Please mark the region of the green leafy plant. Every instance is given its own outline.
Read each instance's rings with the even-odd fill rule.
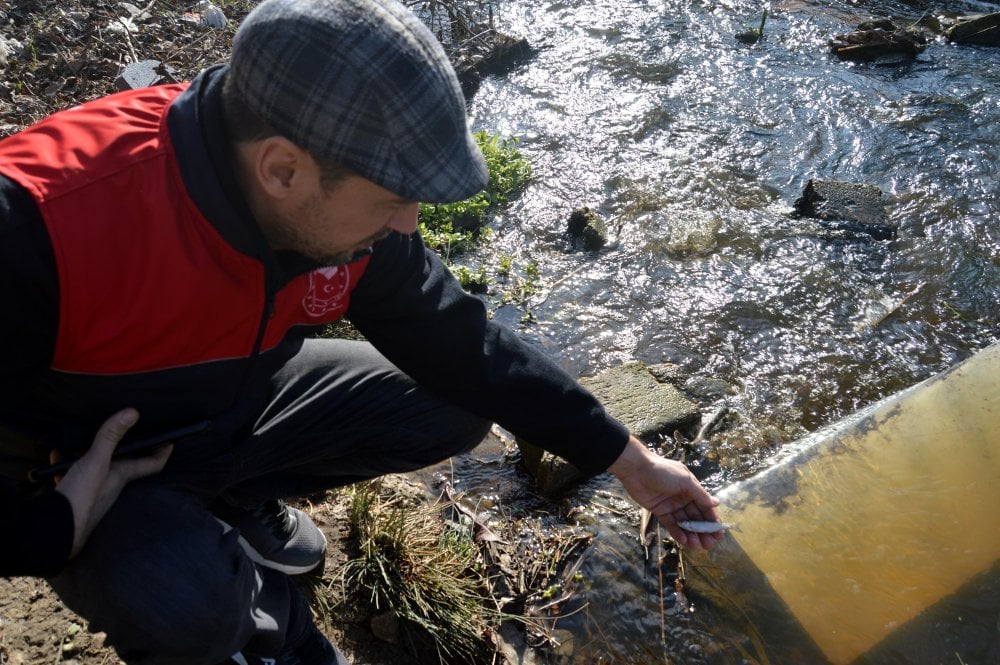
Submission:
[[[530,261],[523,266],[523,276],[511,274],[507,275],[507,285],[501,297],[502,304],[525,305],[530,298],[539,291],[540,269],[536,261]]]
[[[489,177],[486,189],[463,201],[442,204],[422,203],[420,207],[420,230],[426,244],[443,255],[446,261],[451,255],[470,250],[488,231],[484,227],[488,213],[509,201],[511,197],[521,190],[531,176],[531,165],[517,147],[518,140],[514,138],[502,138],[480,131],[473,135],[486,160]]]
[[[476,271],[466,266],[452,266],[451,269],[463,288],[472,293],[484,293],[488,292],[492,280],[489,276],[485,267],[481,265]]]
[[[498,276],[505,278],[509,277],[513,269],[514,261],[514,257],[510,255],[504,255],[499,258],[497,270]]]

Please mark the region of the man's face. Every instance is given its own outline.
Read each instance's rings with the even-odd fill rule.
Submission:
[[[369,251],[374,243],[395,231],[405,234],[412,234],[417,229],[418,202],[402,199],[391,192],[361,177],[350,176],[325,188],[317,177],[313,179],[296,200],[260,223],[271,248],[292,250],[325,265],[343,265],[359,258]]]

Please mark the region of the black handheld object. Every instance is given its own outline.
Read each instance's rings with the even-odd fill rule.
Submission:
[[[176,440],[206,431],[210,425],[210,421],[203,421],[195,424],[130,441],[126,439],[120,442],[113,453],[113,459],[139,455],[150,452]],[[35,468],[28,472],[28,479],[32,482],[38,482],[66,472],[79,458],[61,460],[56,463]]]

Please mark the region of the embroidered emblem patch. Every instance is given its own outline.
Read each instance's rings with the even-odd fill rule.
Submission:
[[[303,306],[307,314],[313,318],[321,318],[338,309],[343,307],[345,298],[349,292],[350,276],[349,270],[345,267],[339,266],[321,268],[309,273],[309,288],[303,300]]]

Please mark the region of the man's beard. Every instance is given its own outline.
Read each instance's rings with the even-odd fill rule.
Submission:
[[[373,251],[371,247],[367,247],[350,252],[345,252],[319,257],[308,257],[315,260],[322,265],[327,266],[343,266],[360,260],[366,256],[370,255]]]
[[[315,247],[306,234],[301,233],[296,221],[282,216],[275,219],[266,228],[265,236],[271,246],[293,251],[304,256],[320,265],[327,266],[342,266],[359,260],[372,253],[371,245],[389,236],[393,231],[387,228],[381,229],[376,233],[349,249],[327,254],[324,248]],[[303,216],[311,212],[308,208],[303,211]]]
[[[341,266],[358,261],[373,253],[373,249],[372,245],[389,236],[393,231],[388,229],[384,229],[372,236],[361,244],[360,248],[319,257],[310,257],[326,266]]]

